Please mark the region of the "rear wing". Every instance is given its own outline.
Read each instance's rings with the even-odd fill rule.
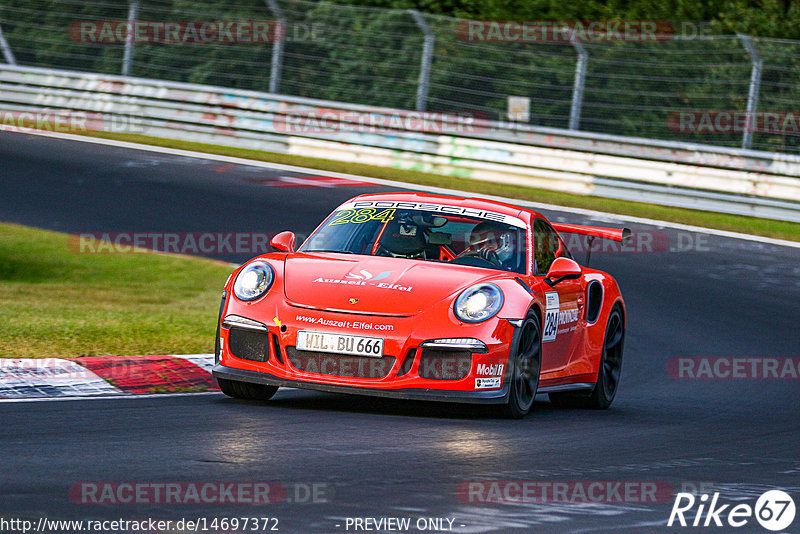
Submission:
[[[560,223],[552,223],[552,225],[559,233],[569,233],[589,236],[593,238],[599,238],[622,242],[631,236],[631,232],[629,228],[617,229],[570,224]]]
[[[624,243],[624,241],[631,237],[631,230],[627,228],[617,229],[580,225],[560,223],[552,223],[552,226],[560,233],[568,233],[589,236],[589,241],[586,253],[586,266],[590,263],[592,248],[592,242],[597,238],[611,240]]]

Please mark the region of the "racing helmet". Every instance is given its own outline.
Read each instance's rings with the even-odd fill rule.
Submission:
[[[504,268],[513,268],[516,261],[518,230],[497,222],[488,221],[477,224],[471,231],[469,238],[469,248],[478,255],[488,259],[495,254]]]
[[[394,257],[418,258],[424,256],[425,249],[427,245],[424,232],[410,215],[402,213],[388,223],[381,236],[379,242],[379,251]]]

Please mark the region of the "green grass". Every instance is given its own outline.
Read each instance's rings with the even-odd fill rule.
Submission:
[[[4,317],[0,324],[0,357],[74,357],[86,355],[119,355],[206,353],[213,352],[216,319],[222,287],[232,268],[211,260],[146,253],[112,254],[81,254],[71,251],[67,245],[67,235],[0,222],[0,298]]]
[[[789,240],[800,241],[800,223],[789,222],[671,207],[660,205],[595,197],[453,177],[408,170],[292,155],[158,138],[134,134],[116,134],[99,132],[91,135],[98,137],[244,158],[263,161],[308,167],[335,172],[339,172],[398,181],[406,183],[447,188],[572,207],[584,208],[624,215],[628,215]]]

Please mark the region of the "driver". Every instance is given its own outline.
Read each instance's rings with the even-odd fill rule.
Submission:
[[[516,256],[516,247],[517,231],[500,223],[487,221],[477,224],[470,233],[468,250],[464,251],[469,255],[479,257],[493,264],[508,270],[515,270]]]

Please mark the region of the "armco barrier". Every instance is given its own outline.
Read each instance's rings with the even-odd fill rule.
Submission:
[[[425,171],[452,176],[578,193],[800,222],[800,156],[559,130],[473,119],[465,126],[457,115],[440,115],[436,124],[412,128],[402,118],[413,118],[415,112],[156,80],[4,65],[0,66],[0,111],[66,110],[99,114],[104,131],[132,131],[147,135]],[[285,125],[301,123],[309,113],[328,114],[328,125],[335,125],[335,131],[293,131]],[[384,125],[370,132],[357,127],[360,120]]]

